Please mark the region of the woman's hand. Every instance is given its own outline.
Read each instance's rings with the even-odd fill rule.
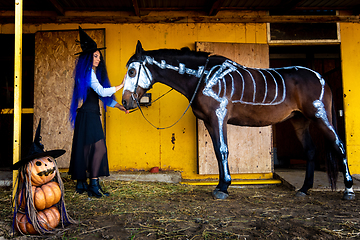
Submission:
[[[119,104],[120,103],[115,103],[117,104],[113,107],[115,107],[121,110],[122,111],[124,111],[127,115],[129,112],[129,110],[126,110],[124,106]]]
[[[124,87],[124,83],[123,81],[120,85],[116,86],[115,87],[116,92],[117,91],[123,88]]]

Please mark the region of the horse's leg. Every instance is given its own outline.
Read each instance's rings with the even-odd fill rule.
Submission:
[[[228,153],[229,155],[227,144],[226,127],[220,130],[220,126],[219,129],[213,128],[213,133],[210,132],[209,127],[205,124],[207,127],[211,136],[216,157],[217,158],[219,174],[219,183],[213,192],[213,197],[216,199],[226,199],[228,196],[228,190],[227,192],[228,187],[231,183],[231,178],[229,170],[228,161]],[[222,131],[226,135],[222,136],[220,135]]]
[[[339,138],[332,125],[328,125],[328,124],[324,122],[320,122],[320,125],[322,125],[322,128],[326,134],[324,134],[325,137],[330,144],[333,150],[341,160],[341,168],[343,175],[344,179],[345,189],[343,197],[344,200],[351,200],[355,199],[355,194],[353,190],[353,180],[349,170],[345,148],[342,142]]]
[[[342,159],[342,171],[344,178],[345,190],[343,195],[343,199],[346,200],[354,200],[355,198],[355,194],[353,190],[353,182],[352,177],[350,174],[345,149],[342,142],[340,141],[338,142],[336,142],[334,148],[339,150],[338,151]]]
[[[298,191],[296,195],[297,196],[303,196],[307,195],[307,191],[311,188],[313,187],[314,176],[315,162],[315,145],[314,145],[309,132],[309,128],[310,120],[306,119],[303,115],[297,115],[290,119],[290,120],[295,130],[297,138],[298,138],[302,145],[307,157],[306,170],[305,179],[303,185]]]
[[[227,125],[224,121],[226,113],[226,108],[225,112],[219,113],[218,109],[216,113],[217,117],[210,123],[205,122],[205,126],[206,126],[209,132],[212,139],[214,149],[218,163],[219,175],[219,183],[213,192],[213,197],[216,199],[226,199],[228,196],[228,190],[227,192],[228,187],[231,183],[231,178],[229,170],[228,161],[228,157],[229,153],[227,143]]]
[[[344,200],[351,200],[355,199],[355,194],[353,190],[353,180],[349,170],[345,148],[342,142],[339,138],[332,123],[327,119],[332,117],[331,113],[326,113],[325,107],[322,103],[314,102],[314,105],[317,109],[315,124],[323,131],[325,138],[331,146],[333,150],[341,160],[342,171],[344,178],[345,189],[343,197]],[[333,164],[337,164],[336,160],[334,160]],[[327,160],[333,160],[331,158]],[[337,184],[334,181],[333,184]],[[330,153],[331,155],[331,150]],[[329,114],[329,118],[328,117]]]

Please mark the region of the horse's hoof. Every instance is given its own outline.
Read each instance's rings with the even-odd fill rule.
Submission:
[[[355,200],[355,193],[353,192],[344,192],[343,198],[341,199],[346,200]]]
[[[307,194],[303,192],[299,191],[298,190],[295,196],[298,197],[303,197],[307,196]]]
[[[224,200],[225,199],[230,195],[219,190],[215,189],[212,194],[214,199]]]

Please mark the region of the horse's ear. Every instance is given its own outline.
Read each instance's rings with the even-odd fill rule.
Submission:
[[[181,51],[187,52],[191,51],[189,47],[184,47],[180,49],[182,50]]]
[[[141,57],[143,51],[144,51],[142,47],[141,42],[138,40],[136,47],[136,52],[135,53],[137,57]]]

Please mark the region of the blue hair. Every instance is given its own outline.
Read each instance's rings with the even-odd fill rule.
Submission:
[[[80,55],[76,61],[76,65],[74,71],[74,84],[72,100],[70,108],[70,115],[69,119],[73,127],[75,122],[77,111],[78,106],[80,101],[85,102],[87,97],[88,92],[91,84],[91,74],[93,63],[93,53],[86,53]],[[108,78],[106,66],[102,55],[100,51],[100,62],[96,70],[96,75],[98,80],[101,85],[105,88],[111,87],[110,82]],[[114,99],[114,95],[110,97],[100,97],[104,105],[104,108],[106,112],[106,106],[110,105]]]

